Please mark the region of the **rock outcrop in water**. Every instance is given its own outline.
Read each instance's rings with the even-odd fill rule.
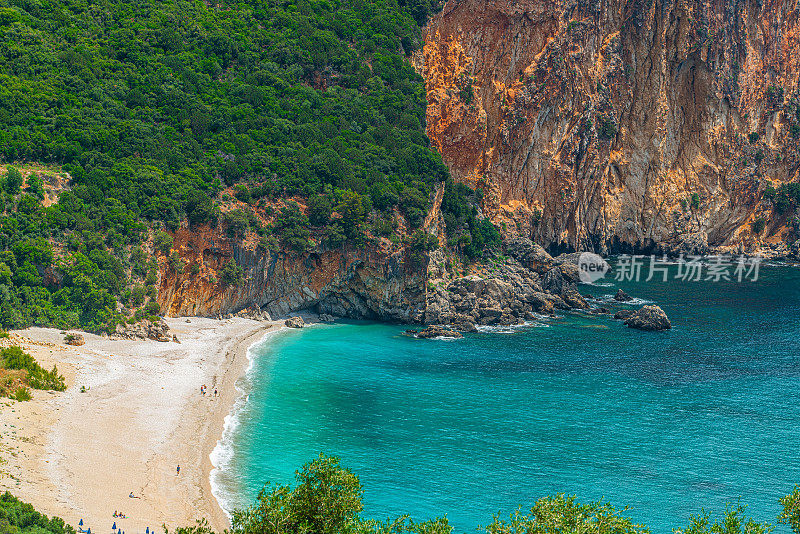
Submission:
[[[624,324],[632,328],[649,331],[663,331],[671,328],[671,323],[666,314],[659,306],[651,305],[647,305],[625,317]]]
[[[426,27],[424,49],[416,62],[427,83],[427,132],[456,179],[484,190],[484,211],[497,223],[506,223],[506,233],[528,236],[548,248],[605,252],[640,250],[705,253],[712,248],[733,251],[758,249],[781,256],[800,237],[790,223],[798,213],[780,211],[761,195],[767,187],[798,180],[800,123],[800,12],[794,0],[590,0],[450,0]]]
[[[509,326],[536,319],[538,315],[550,315],[556,310],[589,309],[589,305],[577,290],[579,279],[577,266],[564,258],[553,258],[539,246],[524,237],[507,240],[503,247],[509,257],[478,274],[454,279],[439,278],[431,280],[432,290],[428,292],[424,321],[429,324],[445,324],[461,330],[470,331],[477,325]]]
[[[442,338],[462,338],[463,336],[459,331],[445,328],[437,325],[432,325],[423,330],[414,333],[415,337],[423,339]]]

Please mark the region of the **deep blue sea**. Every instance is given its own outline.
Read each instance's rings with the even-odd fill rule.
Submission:
[[[364,323],[324,325],[273,334],[252,350],[252,365],[241,385],[246,394],[237,406],[214,458],[220,469],[212,475],[217,495],[227,509],[249,505],[266,482],[292,483],[294,471],[321,452],[336,456],[359,476],[365,489],[365,516],[382,519],[408,513],[417,521],[446,514],[458,532],[471,532],[490,522],[493,514],[529,508],[539,497],[564,492],[584,501],[604,498],[657,533],[668,533],[704,507],[716,515],[739,498],[754,518],[773,522],[780,509],[778,499],[800,481],[800,268],[763,266],[757,282],[632,282],[580,287],[583,293],[610,297],[620,286],[636,297],[659,304],[673,321],[672,331],[652,334],[628,329],[613,319],[568,313],[521,328],[471,334],[458,341],[412,339],[402,334],[406,327]]]

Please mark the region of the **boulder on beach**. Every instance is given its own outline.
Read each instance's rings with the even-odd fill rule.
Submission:
[[[302,318],[298,316],[295,316],[285,320],[285,326],[292,328],[304,328],[305,324]]]
[[[671,323],[664,311],[659,306],[651,305],[646,305],[631,314],[623,323],[629,327],[647,331],[663,331],[671,328]]]
[[[83,335],[79,333],[67,333],[64,340],[66,344],[74,346],[81,346],[85,344],[85,340]]]

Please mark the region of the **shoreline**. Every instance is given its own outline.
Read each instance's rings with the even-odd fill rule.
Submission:
[[[219,499],[215,493],[211,478],[215,470],[221,469],[213,463],[212,456],[219,446],[228,430],[229,417],[234,417],[237,406],[237,401],[248,393],[237,386],[246,376],[253,363],[250,352],[255,346],[265,342],[270,337],[274,336],[287,327],[271,324],[270,326],[243,339],[239,342],[234,350],[228,353],[231,359],[230,364],[236,363],[236,372],[226,374],[223,378],[221,401],[211,420],[211,428],[217,428],[216,432],[211,431],[207,432],[203,450],[203,486],[209,501],[207,519],[212,529],[220,533],[230,528],[230,521],[227,512],[223,509]]]
[[[57,364],[67,383],[67,391],[58,393],[33,390],[33,400],[21,403],[0,399],[0,490],[7,490],[49,516],[58,516],[75,527],[82,518],[85,526],[99,532],[115,525],[131,533],[167,526],[171,529],[194,525],[197,519],[206,518],[213,529],[221,531],[229,527],[228,517],[213,494],[210,476],[214,468],[210,455],[222,438],[226,419],[242,392],[235,386],[249,367],[248,350],[268,334],[282,330],[283,321],[260,322],[238,318],[222,320],[191,317],[165,319],[181,343],[163,343],[150,340],[113,340],[84,332],[85,345],[78,347],[64,345],[61,331],[49,328],[33,328],[12,332],[9,339],[0,340],[2,346],[19,345],[47,369]],[[207,384],[207,395],[200,395],[199,387]],[[126,518],[113,518],[115,510],[125,514]]]

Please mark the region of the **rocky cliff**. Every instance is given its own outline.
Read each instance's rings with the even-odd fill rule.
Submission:
[[[457,179],[484,190],[484,210],[510,234],[526,235],[549,248],[611,252],[629,250],[707,251],[709,247],[748,250],[796,239],[794,207],[781,213],[761,195],[767,187],[798,180],[800,17],[796,0],[450,0],[426,27],[424,49],[416,61],[427,83],[427,132]]]
[[[182,261],[177,269],[166,257],[161,257],[161,278],[158,299],[163,313],[175,316],[191,315],[212,316],[249,310],[255,315],[265,312],[274,317],[305,309],[338,316],[401,322],[420,322],[424,312],[426,276],[425,265],[414,261],[406,249],[382,238],[376,246],[330,250],[320,247],[303,254],[266,250],[227,236],[223,231],[206,227],[192,229],[185,226],[174,233],[173,251]],[[245,271],[241,283],[233,285],[223,283],[219,274],[226,263],[232,259]]]

